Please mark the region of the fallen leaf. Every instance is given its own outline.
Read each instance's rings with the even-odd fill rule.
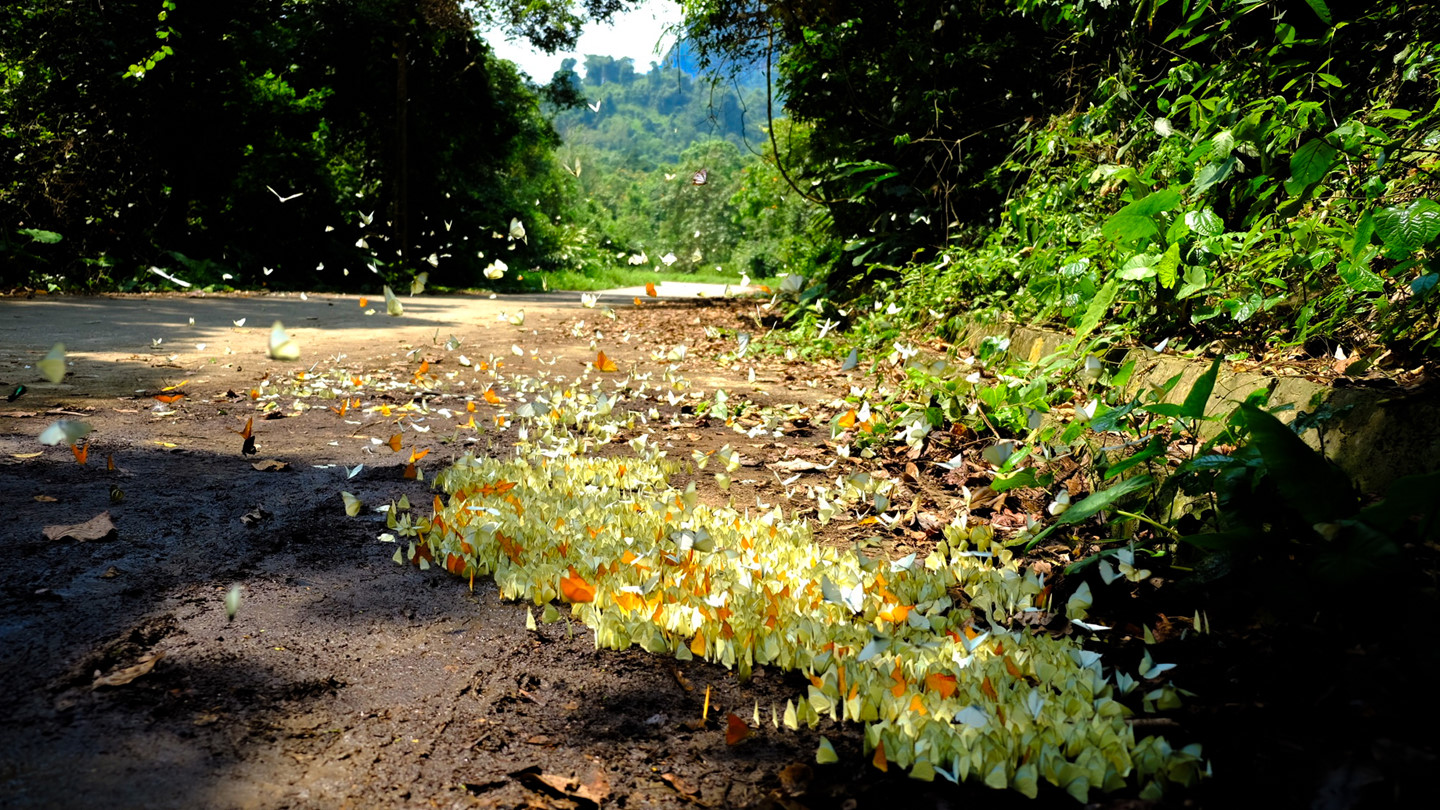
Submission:
[[[36,495],[33,499],[38,502],[44,502],[49,503],[58,502],[58,499],[52,496],[42,494],[40,495]]]
[[[154,667],[165,655],[164,650],[158,650],[141,658],[135,665],[101,676],[97,673],[91,687],[93,690],[102,686],[119,686],[127,684],[151,671]]]
[[[694,798],[694,791],[680,777],[673,773],[668,772],[661,775],[660,779],[682,796],[686,798]]]
[[[687,692],[693,691],[694,687],[678,667],[674,669],[674,676],[681,687]]]
[[[598,806],[611,795],[611,786],[601,766],[592,763],[587,769],[586,773],[575,790],[573,796],[593,802]]]
[[[241,520],[244,525],[248,527],[252,527],[271,515],[271,513],[258,505],[252,510],[241,516]]]
[[[252,468],[258,471],[279,471],[289,469],[289,463],[273,459],[266,459],[268,460],[259,461],[252,464]]]
[[[795,762],[785,767],[778,773],[781,789],[790,796],[799,796],[805,793],[813,776],[813,771],[808,765],[802,762]]]
[[[43,452],[35,452],[31,453],[17,453],[11,454],[14,458],[23,460],[32,459],[43,455]]]
[[[47,540],[56,541],[72,539],[78,542],[83,542],[107,539],[116,533],[116,527],[107,511],[83,523],[68,525],[47,526],[43,529],[43,533]]]

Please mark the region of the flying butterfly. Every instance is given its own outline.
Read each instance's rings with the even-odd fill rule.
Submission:
[[[692,175],[691,182],[694,185],[705,185],[708,181],[708,168],[702,168],[701,170],[697,171]]]

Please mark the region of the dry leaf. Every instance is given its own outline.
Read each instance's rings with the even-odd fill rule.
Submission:
[[[778,775],[782,790],[789,796],[799,796],[805,793],[813,776],[813,772],[809,765],[802,762],[796,762],[782,769]]]
[[[58,502],[58,499],[52,496],[42,494],[40,495],[36,495],[33,499],[38,502],[49,503]]]
[[[107,511],[87,521],[79,524],[50,526],[44,528],[43,533],[46,539],[53,541],[72,539],[78,542],[94,541],[106,539],[116,534],[116,527]]]
[[[592,764],[587,770],[585,776],[581,780],[573,795],[579,798],[594,802],[597,806],[603,803],[611,794],[611,786],[602,767],[597,764]]]
[[[667,772],[660,776],[661,780],[665,782],[673,789],[682,796],[686,798],[694,798],[695,795],[693,789],[674,773]]]
[[[36,458],[43,455],[43,450],[42,452],[20,453],[15,453],[11,454],[13,458],[25,460]],[[10,415],[14,417],[14,414]]]
[[[119,686],[124,685],[150,672],[166,653],[162,650],[158,650],[141,658],[137,664],[114,672],[108,675],[100,676],[98,672],[92,684],[92,689],[98,688],[102,686]]]
[[[289,469],[289,463],[272,459],[259,461],[252,464],[253,469],[260,471],[279,471]]]

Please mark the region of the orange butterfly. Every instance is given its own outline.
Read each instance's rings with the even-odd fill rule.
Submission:
[[[71,445],[72,452],[79,464],[85,465],[88,459],[88,443],[84,444],[77,443]]]
[[[253,455],[257,452],[252,431],[253,423],[253,417],[247,420],[245,427],[242,431],[232,431],[237,433],[242,436],[243,440],[242,447],[242,455]]]
[[[735,745],[749,737],[754,733],[750,727],[733,712],[728,715],[725,737],[726,743],[731,746]]]
[[[369,304],[368,298],[362,296],[359,299],[359,308],[365,308]]]
[[[654,282],[646,282],[645,288],[647,296],[652,297],[659,297]]]
[[[593,602],[597,589],[580,577],[573,567],[570,567],[568,576],[562,577],[560,582],[562,595],[568,602]]]
[[[597,371],[604,372],[617,372],[618,368],[617,364],[605,355],[603,351],[600,351],[595,362],[595,367]]]
[[[388,444],[393,452],[398,452],[401,450],[402,442],[402,433],[396,433],[389,439]]]
[[[501,401],[492,389],[487,388],[484,393],[483,396],[486,401],[491,404],[500,404]]]
[[[162,403],[167,404],[171,404],[187,396],[188,395],[182,392],[178,392],[173,394],[164,394],[154,395],[153,398]]]

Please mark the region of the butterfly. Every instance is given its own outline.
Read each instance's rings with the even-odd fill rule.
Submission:
[[[52,383],[60,383],[66,372],[66,357],[63,343],[58,343],[35,365],[44,378]],[[18,393],[14,396],[18,397]]]
[[[275,195],[280,202],[283,203],[301,196],[304,192],[298,192],[288,196],[282,196],[271,187],[267,185],[266,187],[271,193]]]
[[[595,367],[597,371],[606,372],[614,372],[618,371],[618,367],[615,362],[606,356],[603,351],[600,351],[595,362]]]
[[[69,445],[73,445],[77,443],[92,431],[91,425],[85,422],[76,420],[60,419],[53,423],[40,434],[39,440],[42,444],[54,446],[63,442]]]
[[[253,418],[248,418],[244,429],[240,431],[231,431],[237,433],[242,436],[243,441],[242,446],[242,455],[253,455],[257,453],[253,433]]]
[[[300,353],[298,345],[293,339],[289,337],[280,321],[276,321],[273,325],[269,340],[269,347],[268,354],[273,359],[284,361],[293,361],[299,359]]]
[[[708,181],[708,168],[703,168],[692,175],[691,182],[694,185],[705,185]]]
[[[17,384],[14,389],[6,398],[6,402],[14,402],[28,390],[27,387],[22,384]]]
[[[596,101],[594,104],[586,104],[593,112],[598,113],[604,99]]]
[[[673,173],[664,173],[665,181],[671,181],[675,179],[677,175]]]
[[[383,293],[386,304],[386,310],[388,315],[397,317],[403,315],[403,306],[390,287],[386,284],[383,288]]]
[[[510,240],[520,240],[528,243],[528,239],[525,227],[521,221],[517,218],[512,218],[510,224],[508,236]]]

